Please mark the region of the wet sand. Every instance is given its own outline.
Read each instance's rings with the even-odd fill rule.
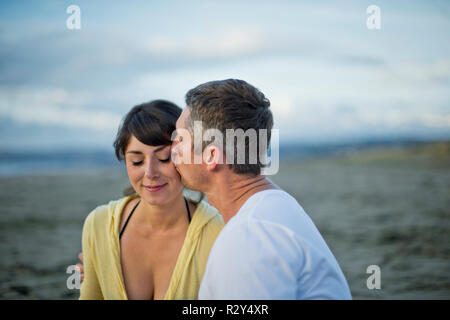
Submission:
[[[285,160],[280,165],[280,172],[272,180],[295,197],[315,223],[335,255],[349,283],[354,299],[450,299],[450,143],[438,143],[406,148],[388,148],[327,157]],[[0,299],[76,299],[80,291],[66,289],[67,267],[77,262],[76,254],[81,250],[81,232],[84,219],[90,211],[99,205],[120,197],[122,191],[128,184],[125,173],[115,168],[78,173],[34,175],[0,178]],[[366,269],[369,265],[378,265],[381,270],[381,290],[369,290],[366,285],[367,276]]]
[[[397,148],[383,149],[301,162],[292,161],[281,166],[280,172],[273,180],[297,199],[316,224],[341,266],[355,299],[450,299],[450,144],[446,143],[402,149]],[[381,290],[369,290],[366,283],[368,276],[366,270],[369,265],[378,265],[381,270]]]

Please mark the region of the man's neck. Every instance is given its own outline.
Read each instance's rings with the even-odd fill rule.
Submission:
[[[225,223],[227,223],[239,210],[250,197],[255,194],[262,191],[272,189],[278,189],[278,187],[262,175],[259,175],[255,177],[248,177],[248,176],[231,173],[219,176],[209,189],[209,191],[205,192],[209,202],[220,212],[223,217]]]

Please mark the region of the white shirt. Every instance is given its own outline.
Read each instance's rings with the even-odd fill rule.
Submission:
[[[248,199],[235,216],[231,218],[219,235],[211,250],[199,292],[199,299],[219,299],[223,300],[244,299],[351,299],[351,295],[346,279],[333,255],[313,222],[294,198],[282,190],[266,190],[255,194]]]

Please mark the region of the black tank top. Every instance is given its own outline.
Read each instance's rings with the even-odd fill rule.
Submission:
[[[128,217],[121,231],[120,230],[119,239],[119,241],[128,223],[130,218],[134,212],[137,206],[139,205],[140,201],[140,199],[137,204],[134,207]],[[188,201],[184,198],[187,211],[189,222],[190,224],[191,220],[191,216],[190,211],[188,204]]]

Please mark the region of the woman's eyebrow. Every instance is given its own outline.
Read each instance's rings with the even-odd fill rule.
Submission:
[[[161,146],[154,150],[154,153],[156,153],[163,150],[164,149],[168,147],[170,147],[170,145],[165,145]]]
[[[159,147],[154,150],[153,152],[156,153],[166,148],[166,147],[170,147],[170,145],[163,145]],[[139,154],[139,155],[143,153],[141,151],[131,150],[129,151],[128,151],[125,153]]]

